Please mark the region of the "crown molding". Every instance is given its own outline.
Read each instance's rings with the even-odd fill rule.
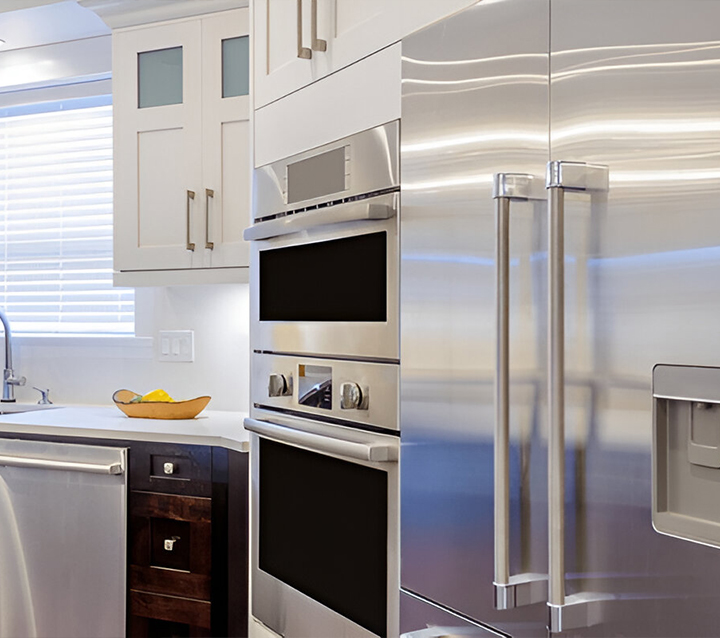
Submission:
[[[189,17],[226,10],[247,7],[250,0],[77,0],[78,4],[96,13],[110,28],[115,29],[168,20]]]
[[[5,0],[0,3],[0,13],[26,9],[55,3],[62,0]]]

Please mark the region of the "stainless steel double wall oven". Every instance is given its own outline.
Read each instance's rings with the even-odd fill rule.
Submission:
[[[252,616],[286,638],[312,636],[316,638],[394,636],[399,631],[398,486],[399,425],[398,418],[399,122],[392,122],[255,170],[254,224],[244,234],[252,243],[251,330],[252,356],[251,416],[245,425],[252,433]]]

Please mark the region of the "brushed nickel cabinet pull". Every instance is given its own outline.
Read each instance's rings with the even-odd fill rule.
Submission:
[[[195,192],[187,189],[186,204],[186,249],[190,251],[195,251],[195,243],[191,242],[191,219],[190,200],[195,200]]]
[[[311,5],[311,44],[312,50],[316,51],[325,52],[327,49],[327,41],[323,39],[318,39],[317,34],[318,19],[317,14],[317,0],[312,0]]]
[[[214,190],[205,188],[206,204],[206,213],[205,236],[206,241],[205,244],[205,248],[210,250],[214,250],[214,242],[211,242],[209,236],[209,227],[210,205],[209,201],[212,197],[214,202]]]
[[[312,59],[312,50],[302,45],[303,32],[302,7],[302,0],[297,0],[297,57],[303,59]]]

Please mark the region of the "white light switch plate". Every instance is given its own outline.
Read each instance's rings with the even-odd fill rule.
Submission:
[[[190,362],[194,361],[194,331],[190,330],[179,330],[175,331],[159,331],[158,361],[184,362]]]

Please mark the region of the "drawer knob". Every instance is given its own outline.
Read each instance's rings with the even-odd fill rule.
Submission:
[[[172,536],[171,538],[167,539],[164,540],[163,545],[164,550],[169,551],[169,552],[173,551],[175,543],[179,540],[180,540],[180,537],[176,536]]]
[[[169,475],[173,475],[175,472],[175,464],[171,462],[167,462],[163,464],[163,468],[164,474]]]

